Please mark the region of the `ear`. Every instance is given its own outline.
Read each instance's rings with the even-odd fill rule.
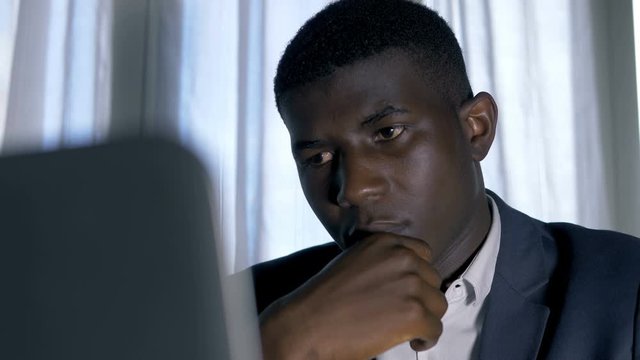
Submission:
[[[470,146],[472,158],[476,161],[480,161],[485,158],[491,146],[495,136],[498,114],[497,106],[492,96],[485,92],[481,92],[464,103],[461,108],[459,114],[460,123],[466,138]]]

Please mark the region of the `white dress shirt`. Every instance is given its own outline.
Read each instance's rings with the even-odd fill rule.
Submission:
[[[436,345],[427,351],[417,353],[410,347],[408,342],[399,345],[378,356],[378,360],[411,360],[415,359],[426,360],[455,360],[476,359],[478,355],[477,340],[482,330],[486,308],[485,300],[490,290],[494,273],[500,243],[501,225],[498,209],[493,199],[489,198],[492,209],[492,224],[483,245],[462,275],[449,286],[445,293],[448,304],[448,308],[442,319],[443,325],[443,332]]]

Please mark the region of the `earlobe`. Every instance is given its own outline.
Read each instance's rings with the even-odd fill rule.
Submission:
[[[471,153],[474,160],[479,161],[483,160],[486,156],[492,144],[495,135],[498,116],[498,111],[497,106],[492,96],[485,92],[481,92],[464,103],[460,111],[462,127],[471,148]]]

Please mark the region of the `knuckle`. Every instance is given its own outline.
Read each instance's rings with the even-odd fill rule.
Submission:
[[[433,319],[432,321],[424,323],[424,327],[422,331],[424,335],[429,341],[430,347],[434,346],[443,332],[443,323],[438,319]]]
[[[442,318],[446,312],[448,308],[448,303],[445,296],[443,294],[441,295],[436,297],[436,299],[434,302],[434,313],[439,317],[437,318]]]
[[[446,308],[446,300],[443,302],[438,300],[436,306],[441,309],[435,311],[432,307],[435,302],[431,302],[429,305],[425,305],[419,298],[412,296],[406,296],[403,308],[403,318],[407,323],[411,323],[417,326],[416,330],[420,332],[429,345],[428,347],[433,347],[443,332],[443,325],[440,314],[436,314],[436,311],[441,312],[443,315]]]
[[[399,246],[395,248],[394,259],[397,263],[399,269],[406,270],[412,270],[415,266],[416,261],[415,256],[412,251],[406,248]]]
[[[427,316],[427,311],[419,300],[416,297],[410,296],[406,298],[404,309],[406,310],[404,312],[406,316],[408,321],[415,321],[419,319],[423,319]]]
[[[431,285],[436,288],[440,288],[442,281],[441,277],[437,271],[434,268],[430,267],[426,267],[425,272],[427,282]]]
[[[433,259],[431,247],[425,242],[422,244],[424,244],[423,248],[427,258],[430,262]]]
[[[403,283],[404,281],[404,287],[405,291],[412,295],[417,296],[420,294],[423,287],[423,281],[420,276],[414,273],[409,273],[404,276]]]
[[[439,320],[435,322],[432,327],[430,327],[432,330],[432,335],[435,341],[442,335],[443,331],[443,323]]]

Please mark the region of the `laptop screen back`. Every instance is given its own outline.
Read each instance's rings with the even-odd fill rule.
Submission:
[[[213,230],[208,177],[196,159],[178,146],[158,140],[145,140],[44,154],[18,156],[0,159],[0,269],[2,276],[1,337],[0,358],[39,359],[229,359],[231,352],[226,324],[230,314],[225,314]]]

